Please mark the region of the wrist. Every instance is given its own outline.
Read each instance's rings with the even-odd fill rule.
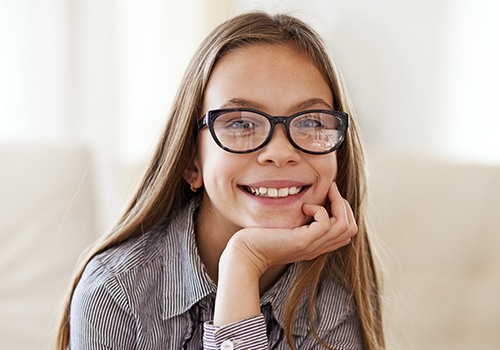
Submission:
[[[230,269],[236,272],[244,274],[249,277],[259,279],[262,274],[269,268],[264,260],[255,254],[248,246],[242,238],[235,234],[229,241],[226,247],[222,253],[219,262],[219,276],[222,270]]]
[[[261,274],[260,270],[248,257],[243,248],[230,240],[230,241],[221,255],[219,262],[219,267],[216,300],[214,314],[214,325],[225,325],[255,316],[260,313],[260,305],[259,282]]]

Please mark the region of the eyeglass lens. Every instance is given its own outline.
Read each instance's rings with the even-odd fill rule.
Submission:
[[[262,145],[270,137],[271,124],[270,120],[263,115],[249,111],[229,111],[217,116],[213,122],[213,129],[218,140],[224,147],[237,152],[243,152],[253,150]],[[289,134],[293,143],[305,150],[315,153],[319,153],[326,152],[336,147],[341,140],[345,130],[345,126],[342,120],[334,115],[321,112],[309,112],[293,117],[289,125]]]

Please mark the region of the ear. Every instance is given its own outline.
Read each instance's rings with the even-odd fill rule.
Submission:
[[[195,156],[191,161],[188,166],[185,170],[183,176],[184,180],[186,181],[188,185],[193,187],[197,189],[203,186],[203,180],[202,173],[199,161],[197,156]]]

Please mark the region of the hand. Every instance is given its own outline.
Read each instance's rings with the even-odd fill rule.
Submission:
[[[232,250],[241,258],[240,263],[247,263],[255,268],[257,273],[261,275],[272,266],[313,259],[320,255],[336,250],[348,244],[353,236],[357,233],[357,227],[352,210],[348,202],[341,196],[335,183],[331,184],[328,194],[332,216],[330,217],[326,208],[320,205],[304,204],[302,208],[304,214],[313,217],[313,222],[303,226],[291,229],[261,228],[246,228],[237,232],[228,243],[226,250]]]
[[[357,232],[357,227],[353,213],[347,201],[341,196],[334,182],[329,189],[328,195],[331,217],[325,207],[318,205],[304,204],[302,209],[305,214],[313,218],[311,223],[303,226],[291,229],[257,228],[246,228],[239,231],[231,238],[220,258],[218,288],[215,305],[214,318],[214,325],[223,325],[258,315],[260,311],[260,300],[259,283],[261,276],[273,265],[285,265],[293,262],[313,259],[318,256],[345,246]]]

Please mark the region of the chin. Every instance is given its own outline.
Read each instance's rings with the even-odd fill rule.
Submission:
[[[256,224],[257,227],[270,228],[282,228],[291,229],[302,226],[310,222],[310,217],[309,219],[304,215],[300,215],[300,217],[296,216],[289,216],[281,218],[272,218],[265,220],[259,220]]]

